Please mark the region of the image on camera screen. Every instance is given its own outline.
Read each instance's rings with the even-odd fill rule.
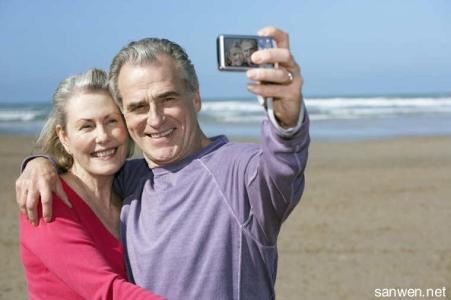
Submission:
[[[260,48],[258,44],[259,40],[251,38],[226,38],[224,41],[225,58],[225,62],[226,66],[231,67],[258,67],[258,65],[251,63],[251,55]]]

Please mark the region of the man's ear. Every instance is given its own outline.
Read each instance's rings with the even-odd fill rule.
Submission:
[[[55,129],[56,131],[56,133],[60,142],[63,146],[65,150],[68,154],[72,154],[71,153],[69,146],[67,135],[63,128],[59,125],[57,125]]]
[[[201,109],[201,101],[200,94],[199,90],[195,92],[193,96],[193,103],[195,111],[197,114]]]

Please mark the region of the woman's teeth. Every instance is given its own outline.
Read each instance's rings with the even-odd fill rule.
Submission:
[[[94,152],[92,155],[92,156],[102,158],[100,157],[105,157],[113,155],[115,153],[117,148],[113,148],[111,149],[99,151]]]

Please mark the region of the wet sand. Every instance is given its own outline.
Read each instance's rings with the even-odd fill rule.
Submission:
[[[451,290],[451,137],[421,137],[386,140],[346,142],[322,142],[312,141],[309,164],[306,173],[306,190],[300,204],[284,224],[279,240],[279,265],[276,289],[277,299],[375,299],[375,289],[392,288],[445,289],[449,299]],[[18,249],[18,211],[15,200],[14,184],[21,159],[31,152],[32,139],[27,137],[0,135],[0,145],[1,163],[0,182],[3,192],[1,202],[5,207],[0,212],[0,264],[3,270],[0,274],[0,299],[26,299],[26,288]]]

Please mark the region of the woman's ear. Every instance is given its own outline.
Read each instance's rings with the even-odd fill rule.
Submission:
[[[63,146],[66,152],[71,155],[71,153],[68,141],[67,135],[63,128],[62,129],[61,125],[57,125],[55,131],[56,129],[56,133],[60,142]]]

